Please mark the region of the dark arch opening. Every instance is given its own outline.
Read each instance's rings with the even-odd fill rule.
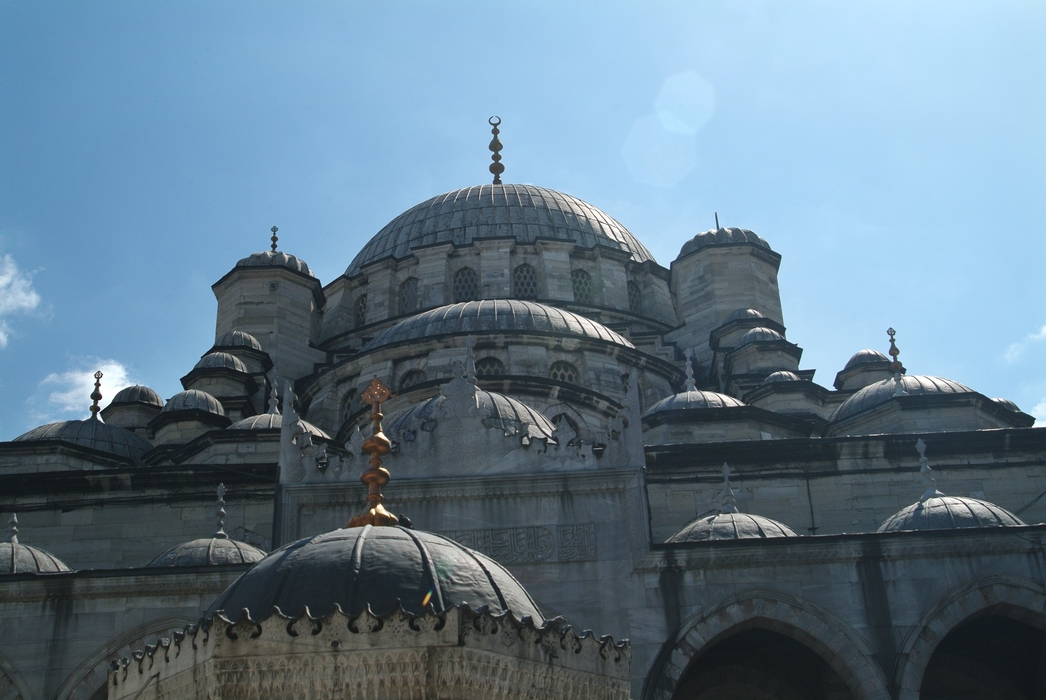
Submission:
[[[680,679],[673,694],[674,700],[855,700],[844,680],[823,657],[799,641],[778,632],[760,628],[751,628],[728,636],[713,644],[693,661]]]
[[[920,700],[983,700],[1028,700],[1046,697],[1046,632],[1026,623],[998,614],[989,614],[959,624],[940,641],[927,664],[920,690]]]

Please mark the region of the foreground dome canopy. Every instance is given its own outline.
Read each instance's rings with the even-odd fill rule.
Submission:
[[[414,206],[391,221],[367,243],[345,271],[348,278],[358,275],[366,265],[389,258],[405,259],[414,248],[444,243],[466,246],[477,240],[512,237],[519,243],[534,243],[539,240],[571,241],[584,250],[604,246],[630,253],[635,262],[655,261],[653,256],[624,226],[598,208],[570,195],[531,185],[498,184],[474,186],[445,193]]]

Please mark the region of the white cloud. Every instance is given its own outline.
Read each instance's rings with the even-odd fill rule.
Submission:
[[[1038,342],[1046,340],[1046,324],[1036,332],[1028,334],[1025,339],[1019,342],[1013,343],[1008,347],[1004,354],[1006,361],[1012,363],[1019,358],[1030,343]]]
[[[43,389],[51,389],[48,395],[48,406],[50,414],[67,414],[61,417],[67,417],[71,414],[76,417],[88,416],[91,403],[90,396],[94,388],[94,373],[100,370],[103,374],[101,391],[104,399],[99,403],[103,408],[119,390],[133,384],[127,369],[123,364],[115,360],[85,359],[80,362],[85,368],[72,370],[61,373],[51,373],[40,384]]]
[[[10,254],[0,255],[0,349],[6,348],[11,332],[10,324],[3,317],[14,313],[32,311],[40,305],[41,298],[32,285],[31,275],[22,272]]]
[[[1041,426],[1046,425],[1046,396],[1032,409],[1031,413],[1036,419],[1036,425]]]

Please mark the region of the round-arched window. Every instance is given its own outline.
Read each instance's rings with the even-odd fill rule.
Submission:
[[[535,269],[528,264],[520,264],[513,270],[512,281],[513,294],[515,298],[522,299],[537,299],[537,277]]]
[[[466,267],[456,271],[453,280],[453,296],[455,302],[459,302],[470,301],[479,299],[479,280],[475,271],[470,268]]]
[[[575,303],[590,305],[594,303],[593,287],[591,277],[587,272],[581,269],[574,269],[571,273],[571,280]]]
[[[485,357],[475,362],[476,375],[479,377],[487,377],[504,375],[504,364],[498,359],[494,357]]]
[[[640,286],[636,282],[630,281],[627,284],[628,302],[630,311],[634,314],[640,315],[643,311],[643,305],[642,292]]]
[[[354,323],[356,328],[366,325],[367,305],[367,294],[362,294],[356,300],[354,310]]]
[[[427,374],[422,370],[410,370],[403,375],[399,382],[399,391],[404,392],[415,386],[427,380]]]
[[[576,366],[566,361],[556,361],[550,366],[549,373],[549,377],[554,380],[574,384],[578,384],[580,375]]]
[[[414,312],[418,306],[418,280],[414,277],[410,277],[401,284],[399,290],[399,299],[398,310],[399,314],[405,314]]]

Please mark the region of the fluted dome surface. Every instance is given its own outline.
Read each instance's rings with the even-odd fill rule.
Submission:
[[[214,349],[225,348],[247,348],[255,350],[262,350],[261,344],[254,336],[242,331],[236,330],[224,334],[216,339],[214,345]]]
[[[282,427],[282,415],[278,413],[265,413],[248,417],[240,420],[232,424],[227,428],[230,430],[256,430],[279,429]],[[328,434],[321,429],[303,420],[300,421],[308,432],[315,436],[326,438],[331,438]]]
[[[388,258],[405,258],[416,247],[445,243],[463,246],[482,239],[512,238],[521,243],[533,243],[540,239],[570,241],[584,249],[604,246],[628,252],[636,262],[654,261],[653,256],[624,226],[594,206],[569,195],[535,186],[506,184],[468,187],[440,195],[419,204],[396,217],[368,242],[348,267],[346,275],[350,277],[359,274],[363,266]]]
[[[1019,407],[1011,400],[1005,398],[997,397],[992,399],[992,401],[1001,406],[1009,410],[1016,412],[1020,412]]]
[[[788,537],[797,537],[797,534],[785,525],[766,517],[744,513],[726,513],[714,512],[699,517],[688,524],[678,532],[667,539],[666,543],[715,541]]]
[[[164,401],[157,392],[148,387],[140,385],[133,385],[120,390],[113,398],[109,405],[132,404],[138,403],[152,405],[160,408],[164,405]]]
[[[890,378],[871,384],[859,390],[840,405],[832,416],[832,421],[837,422],[890,400],[895,396],[897,390],[896,379]],[[900,380],[907,395],[915,396],[941,395],[974,393],[972,389],[952,380],[932,376],[916,375],[904,375]]]
[[[738,348],[757,342],[773,342],[786,340],[782,334],[772,329],[764,327],[757,327],[749,330],[738,339],[737,344]]]
[[[784,382],[801,381],[801,379],[796,373],[785,370],[780,370],[772,373],[763,380],[761,384],[765,386],[773,383]]]
[[[945,496],[937,496],[916,503],[901,510],[886,520],[879,528],[878,532],[887,532],[917,530],[933,530],[988,527],[1020,526],[1026,524],[1012,513],[990,502],[972,498]]]
[[[765,318],[764,314],[754,309],[748,308],[742,308],[734,311],[725,319],[724,324],[743,319],[758,319]]]
[[[439,535],[397,527],[366,527],[341,529],[294,542],[275,551],[242,575],[211,605],[208,616],[220,610],[235,622],[245,607],[255,621],[267,616],[274,605],[287,616],[299,617],[307,606],[312,616],[326,616],[337,604],[348,615],[357,615],[368,605],[378,616],[392,611],[399,602],[406,611],[421,615],[426,597],[437,613],[466,602],[473,608],[488,606],[495,612],[510,610],[518,619],[528,615],[536,621],[543,620],[537,605],[508,571],[490,558]]]
[[[149,442],[130,431],[95,419],[59,421],[35,428],[15,438],[15,441],[51,440],[68,442],[73,444],[130,459],[136,462],[153,447]]]
[[[18,543],[6,542],[0,542],[0,575],[8,574],[65,572],[71,570],[66,564],[50,553],[40,549]]]
[[[368,350],[398,343],[420,340],[440,335],[497,332],[572,335],[594,339],[633,348],[633,344],[620,335],[599,323],[574,313],[538,303],[518,300],[499,299],[456,303],[430,310],[400,321],[374,338],[364,349]]]
[[[854,354],[847,362],[844,368],[844,371],[852,368],[858,365],[872,363],[891,362],[890,358],[881,352],[873,349],[863,349]]]
[[[295,256],[279,251],[264,251],[254,253],[247,257],[240,260],[236,263],[236,268],[273,267],[283,267],[312,277],[313,273],[305,262]]]
[[[195,364],[194,369],[227,369],[238,372],[247,373],[248,371],[243,362],[233,355],[223,352],[211,352],[205,355]]]
[[[199,390],[187,390],[174,395],[169,399],[163,409],[163,413],[171,413],[177,411],[197,410],[224,416],[225,412],[220,402],[210,394]]]
[[[657,402],[644,413],[643,418],[665,411],[728,408],[747,406],[744,402],[727,395],[709,391],[693,390],[672,395]]]
[[[198,539],[180,544],[165,551],[150,562],[149,566],[155,567],[168,566],[196,566],[253,563],[261,560],[266,556],[265,552],[249,544],[228,538],[213,537]]]
[[[732,245],[750,243],[769,250],[770,246],[766,241],[752,231],[746,229],[729,227],[727,228],[712,229],[698,234],[683,245],[677,258],[680,258],[706,247],[724,245]]]
[[[490,427],[496,427],[529,439],[552,439],[555,427],[548,418],[524,403],[506,395],[476,389],[477,404],[481,415],[490,415],[483,421]],[[442,394],[391,414],[385,422],[386,432],[393,436],[399,431],[409,429],[417,421],[423,424],[437,417],[439,408],[447,398]]]

